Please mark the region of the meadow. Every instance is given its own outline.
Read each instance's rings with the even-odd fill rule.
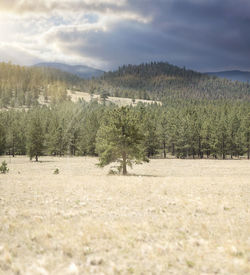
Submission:
[[[82,157],[41,157],[38,163],[30,161],[28,157],[0,157],[0,163],[5,159],[10,170],[8,174],[0,174],[0,274],[168,274],[250,274],[250,268],[250,198],[250,162],[246,160],[200,160],[156,159],[142,165],[135,166],[128,176],[108,175],[109,167],[101,169],[96,166],[98,158]],[[55,174],[57,168],[59,173]]]

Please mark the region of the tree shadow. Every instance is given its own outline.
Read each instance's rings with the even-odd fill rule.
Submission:
[[[125,176],[130,177],[147,177],[158,178],[161,177],[159,178],[164,177],[166,176],[158,175],[142,174],[138,174],[130,173]]]
[[[35,163],[46,163],[57,162],[54,160],[39,160],[37,161],[33,160],[30,162]]]

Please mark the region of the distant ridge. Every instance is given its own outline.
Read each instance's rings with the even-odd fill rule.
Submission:
[[[46,63],[39,63],[34,65],[34,66],[39,67],[46,67],[58,69],[62,71],[63,71],[76,75],[81,78],[89,79],[89,78],[102,76],[104,73],[104,71],[100,70],[90,67],[82,65],[71,65],[60,63],[55,63],[50,62]]]
[[[133,98],[168,102],[168,100],[196,100],[239,99],[250,100],[250,85],[245,82],[233,81],[209,75],[173,65],[167,62],[151,62],[149,63],[143,63],[139,65],[126,65],[120,66],[117,70],[104,73],[103,76],[93,81],[86,81],[82,87],[82,91],[87,92],[92,89],[98,93],[102,91],[108,92],[110,96],[118,97]]]
[[[206,74],[211,75],[218,76],[216,77],[224,78],[235,81],[248,82],[250,82],[250,72],[246,71],[234,70],[229,70],[231,71],[227,71],[211,72],[207,72]]]

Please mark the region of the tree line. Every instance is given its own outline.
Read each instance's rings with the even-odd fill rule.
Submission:
[[[53,68],[31,67],[20,66],[2,62],[0,65],[0,108],[15,107],[31,107],[39,104],[39,98],[42,96],[46,101],[55,102],[67,100],[67,89],[77,89],[80,87],[83,80],[76,76]]]
[[[56,69],[36,67],[24,67],[7,63],[0,63],[0,108],[17,107],[31,107],[37,105],[42,102],[47,104],[65,101],[70,99],[67,94],[67,89],[81,91],[90,93],[91,95],[95,94],[112,96],[155,100],[164,102],[186,100],[227,100],[250,101],[250,84],[236,81],[232,81],[202,74],[185,68],[181,68],[172,65],[166,62],[152,62],[147,64],[122,66],[115,71],[106,73],[101,77],[89,79],[81,79],[76,76]]]
[[[200,101],[195,102],[191,100],[178,102],[174,101],[161,106],[156,104],[146,105],[141,103],[134,107],[127,107],[127,116],[141,132],[141,136],[139,145],[145,158],[158,157],[166,158],[171,155],[178,158],[229,158],[250,157],[250,102],[217,101],[209,102]],[[14,155],[28,155],[37,159],[42,155],[62,156],[66,154],[77,156],[89,155],[96,156],[105,151],[101,146],[100,133],[105,133],[108,137],[108,131],[114,126],[115,116],[112,112],[117,112],[117,106],[99,104],[94,101],[87,103],[83,101],[76,103],[66,101],[48,106],[36,106],[28,110],[21,110],[8,109],[0,112],[0,154]],[[113,138],[119,140],[120,136],[114,134]]]
[[[102,93],[104,91],[108,91],[111,96],[147,99],[162,101],[186,99],[215,100],[229,100],[250,100],[250,84],[218,78],[214,76],[210,76],[184,68],[177,67],[166,62],[152,62],[138,65],[125,65],[112,72],[105,73],[102,77],[85,81],[81,89],[86,92],[93,91],[98,94]]]

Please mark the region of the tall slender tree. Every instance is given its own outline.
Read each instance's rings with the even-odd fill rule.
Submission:
[[[45,138],[41,120],[39,112],[39,110],[35,110],[31,115],[31,116],[27,131],[27,151],[30,158],[31,160],[34,156],[36,161],[38,161],[38,157],[42,155],[44,150],[44,138]]]

